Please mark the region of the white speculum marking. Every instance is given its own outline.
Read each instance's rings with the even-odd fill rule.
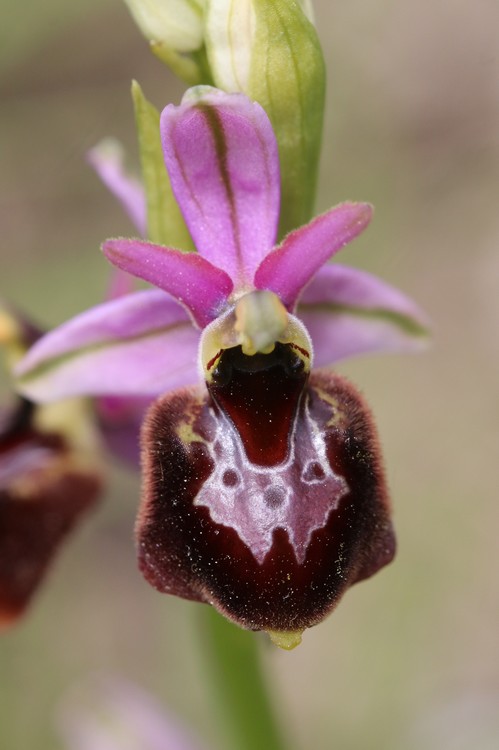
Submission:
[[[302,415],[295,420],[288,458],[281,464],[269,467],[256,465],[248,460],[239,434],[227,417],[221,413],[212,421],[213,439],[206,443],[214,463],[214,470],[196,496],[193,504],[208,507],[213,522],[233,528],[261,565],[272,545],[274,529],[283,528],[287,533],[298,562],[303,564],[312,533],[325,525],[331,511],[337,508],[340,500],[348,491],[348,485],[343,477],[334,473],[327,460],[325,443],[305,404]],[[300,433],[296,435],[296,423],[300,424]]]

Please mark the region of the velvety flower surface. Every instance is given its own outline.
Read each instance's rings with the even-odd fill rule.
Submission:
[[[137,529],[140,565],[145,575],[159,590],[211,603],[244,627],[295,634],[323,618],[350,584],[375,572],[392,558],[394,546],[385,486],[373,423],[364,402],[349,383],[328,371],[311,373],[313,358],[322,365],[362,352],[418,349],[422,344],[425,320],[418,308],[402,294],[370,274],[325,263],[368,225],[373,211],[367,203],[342,203],[287,236],[275,246],[279,213],[279,168],[276,141],[265,111],[244,96],[201,87],[189,91],[179,107],[167,106],[161,117],[162,144],[171,184],[198,253],[194,254],[136,239],[118,239],[106,241],[102,250],[115,266],[155,285],[159,290],[140,291],[92,309],[48,335],[30,351],[18,369],[21,388],[31,397],[46,400],[77,393],[152,396],[167,392],[150,408],[143,433],[144,491]],[[198,382],[200,374],[208,386],[181,387]]]

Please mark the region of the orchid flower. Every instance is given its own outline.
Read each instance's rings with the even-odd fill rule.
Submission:
[[[18,396],[10,405],[0,406],[0,631],[9,626],[24,612],[62,542],[72,529],[95,504],[102,489],[101,471],[94,447],[97,440],[91,416],[83,399],[72,399],[61,404],[38,405]],[[0,349],[6,354],[9,369],[26,348],[41,335],[37,328],[0,300]]]
[[[279,166],[276,140],[264,109],[241,94],[227,94],[207,86],[188,90],[180,106],[167,105],[161,116],[161,138],[171,185],[198,252],[190,253],[138,239],[110,239],[102,245],[105,255],[115,266],[156,286],[94,307],[46,336],[34,346],[17,368],[20,389],[31,398],[44,401],[77,394],[161,396],[148,411],[142,437],[144,488],[137,529],[139,564],[146,578],[161,591],[208,603],[245,628],[268,631],[280,646],[293,647],[304,629],[322,620],[352,583],[371,575],[392,559],[395,547],[383,470],[373,420],[362,398],[348,381],[329,370],[312,371],[312,364],[329,365],[351,355],[369,352],[420,349],[426,320],[417,306],[394,288],[364,272],[326,262],[365,229],[373,215],[370,204],[343,202],[287,236],[275,247],[279,215]]]

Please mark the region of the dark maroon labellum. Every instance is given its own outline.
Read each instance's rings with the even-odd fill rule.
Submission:
[[[377,438],[370,413],[358,392],[343,378],[325,370],[306,374],[302,359],[291,345],[277,344],[272,354],[245,356],[239,347],[225,351],[218,362],[208,389],[190,388],[165,395],[150,408],[143,431],[144,489],[137,530],[140,567],[148,580],[161,591],[212,604],[230,619],[251,630],[298,631],[315,624],[327,615],[350,585],[373,574],[393,558],[395,544]]]
[[[36,406],[22,399],[13,411],[0,414],[0,629],[14,620],[22,613],[43,577],[52,558],[62,540],[84,512],[94,504],[101,488],[101,481],[98,475],[74,459],[66,441],[58,434],[41,432],[34,428],[32,419]]]

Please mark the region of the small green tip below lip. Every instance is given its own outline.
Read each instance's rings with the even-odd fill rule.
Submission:
[[[284,650],[291,651],[299,645],[301,644],[303,630],[291,631],[276,631],[268,630],[267,632],[273,644]]]

